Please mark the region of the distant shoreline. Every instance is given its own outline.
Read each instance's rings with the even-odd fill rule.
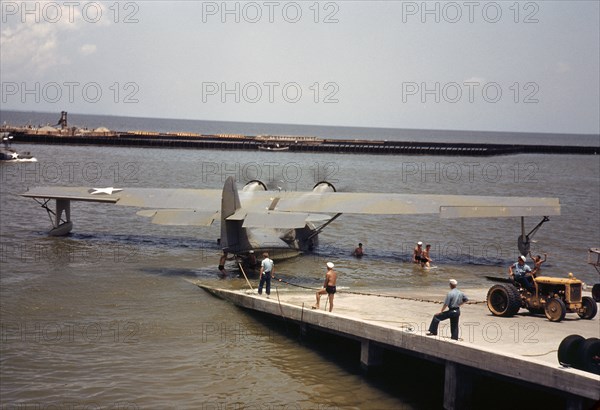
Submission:
[[[103,127],[120,132],[131,130],[146,130],[151,133],[170,134],[182,134],[186,133],[208,135],[228,134],[247,135],[270,135],[309,136],[335,140],[354,140],[400,142],[489,144],[564,146],[600,147],[600,134],[569,134],[529,132],[490,131],[405,129],[395,128],[374,128],[358,127],[255,123],[151,118],[94,115],[69,113],[69,125],[92,129]],[[56,124],[61,114],[54,112],[30,112],[5,110],[0,112],[0,123],[15,127],[24,125],[39,126]]]
[[[600,147],[541,145],[469,143],[427,142],[374,140],[358,140],[329,139],[312,136],[221,134],[165,133],[151,131],[129,131],[123,132],[100,128],[93,130],[64,127],[56,129],[47,125],[41,128],[27,127],[15,127],[1,126],[0,131],[14,136],[14,142],[53,144],[97,145],[112,145],[136,147],[185,148],[200,149],[282,151],[297,152],[325,152],[358,154],[407,155],[476,156],[510,155],[526,153],[600,155]]]

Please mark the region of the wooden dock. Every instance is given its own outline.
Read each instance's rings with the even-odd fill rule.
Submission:
[[[442,323],[439,336],[425,336],[432,315],[440,310],[441,304],[433,302],[443,300],[445,294],[428,292],[426,299],[413,292],[409,298],[388,293],[387,297],[346,293],[342,290],[336,294],[333,313],[323,310],[326,297],[322,298],[321,310],[311,310],[315,293],[284,288],[272,291],[270,298],[256,294],[256,290],[225,290],[197,284],[199,287],[217,297],[229,301],[239,307],[263,313],[296,325],[303,332],[323,332],[358,341],[361,347],[360,364],[365,369],[380,365],[384,350],[397,351],[444,366],[444,400],[440,405],[447,409],[470,408],[469,402],[475,379],[484,376],[530,386],[539,394],[550,391],[564,401],[564,409],[589,409],[600,399],[600,375],[565,367],[558,363],[556,350],[563,338],[570,334],[579,334],[587,338],[599,336],[599,318],[580,320],[575,314],[560,323],[551,323],[544,316],[518,315],[512,318],[492,317],[483,301],[486,289],[463,289],[474,303],[463,305],[461,317],[461,341],[449,339],[448,321]]]

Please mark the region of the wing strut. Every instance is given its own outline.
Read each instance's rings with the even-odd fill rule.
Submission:
[[[518,248],[522,255],[526,256],[530,252],[530,248],[531,240],[535,234],[544,223],[550,221],[549,217],[544,216],[542,220],[527,234],[525,234],[525,226],[524,217],[521,217],[521,234],[518,238]]]
[[[45,199],[41,201],[36,197],[32,198],[43,208],[46,210],[52,224],[53,228],[49,233],[50,236],[63,236],[68,234],[72,230],[73,226],[70,213],[70,200],[66,199],[56,199],[56,211],[53,211],[48,205],[51,199]],[[65,217],[63,219],[63,212]]]
[[[330,219],[314,231],[306,240],[308,241],[319,234],[324,228],[340,216],[342,215],[342,213],[338,213]]]

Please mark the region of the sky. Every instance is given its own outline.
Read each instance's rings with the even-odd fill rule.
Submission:
[[[415,1],[170,1],[122,1],[118,2],[58,1],[1,1],[0,69],[2,110],[68,112],[88,114],[226,121],[367,127],[600,134],[600,2],[596,1]]]

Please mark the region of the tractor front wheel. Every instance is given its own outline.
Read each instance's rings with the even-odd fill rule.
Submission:
[[[564,303],[561,299],[553,298],[548,300],[545,306],[545,314],[548,320],[555,322],[559,322],[563,320],[565,316],[566,312],[566,307]]]

